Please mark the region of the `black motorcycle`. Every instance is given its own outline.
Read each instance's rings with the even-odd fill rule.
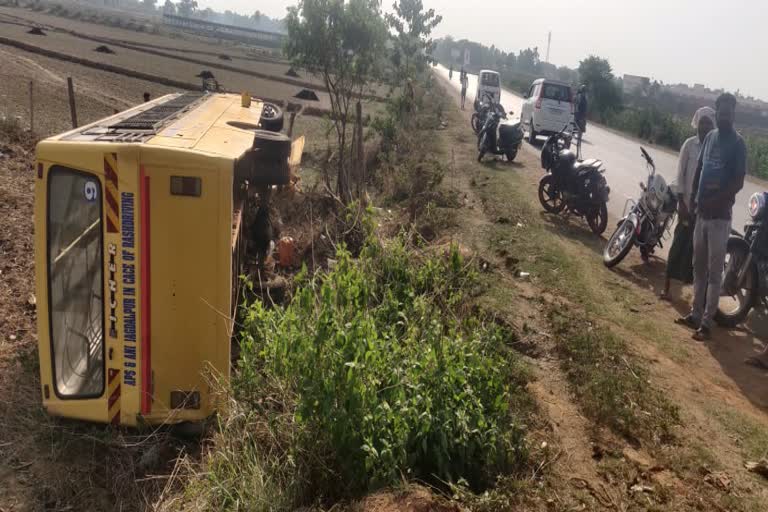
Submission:
[[[596,159],[579,160],[571,148],[571,136],[566,133],[568,125],[561,132],[550,137],[542,148],[541,165],[548,172],[540,181],[538,191],[539,200],[545,210],[550,213],[558,214],[564,211],[585,218],[592,231],[599,236],[606,230],[608,218],[607,206],[610,190],[603,175],[602,162]]]
[[[476,110],[471,117],[471,126],[475,134],[478,134],[484,125],[491,113],[499,113],[506,117],[506,114],[504,108],[500,103],[495,102],[493,95],[486,91],[483,96],[482,100],[478,103],[476,101]]]
[[[496,155],[505,155],[509,162],[514,160],[522,143],[524,135],[519,122],[508,121],[505,113],[495,111],[489,114],[483,126],[478,134],[478,162],[481,162],[486,153],[490,153]],[[510,111],[510,116],[514,113]]]
[[[748,209],[751,220],[745,225],[744,236],[734,231],[728,241],[720,298],[715,320],[720,325],[726,327],[734,327],[745,320],[752,308],[768,301],[768,214],[768,193],[762,192],[751,195]]]

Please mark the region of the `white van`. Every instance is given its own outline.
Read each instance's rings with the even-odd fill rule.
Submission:
[[[475,111],[478,111],[481,103],[486,103],[488,95],[492,98],[494,103],[500,103],[501,94],[500,81],[500,76],[498,72],[490,70],[481,70],[478,76],[477,87],[474,105]]]
[[[545,79],[536,79],[525,96],[521,110],[521,122],[529,134],[529,142],[534,143],[538,135],[551,135],[559,132],[567,125],[573,123],[574,108],[572,88],[567,83]]]

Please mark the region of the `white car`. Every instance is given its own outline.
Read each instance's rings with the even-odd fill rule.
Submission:
[[[549,135],[558,133],[567,125],[573,124],[574,112],[574,101],[572,89],[567,83],[546,79],[537,79],[533,83],[524,98],[521,110],[521,122],[529,134],[529,142],[534,143],[538,135]]]
[[[494,103],[500,103],[501,94],[500,77],[498,72],[490,70],[481,70],[478,76],[477,87],[474,105],[475,111],[479,111],[480,105],[482,103],[487,103],[488,99],[492,99]]]

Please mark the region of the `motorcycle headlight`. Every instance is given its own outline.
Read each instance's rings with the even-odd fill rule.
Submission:
[[[647,195],[648,205],[652,210],[659,210],[661,205],[661,201],[657,194],[653,193],[651,193]]]
[[[758,218],[762,214],[764,210],[766,201],[763,193],[756,193],[751,196],[749,201],[749,205],[748,209],[750,216],[754,219]]]

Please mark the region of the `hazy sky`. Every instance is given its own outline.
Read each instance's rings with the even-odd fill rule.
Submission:
[[[768,2],[764,0],[527,0],[423,0],[425,6],[435,8],[444,18],[435,36],[451,35],[497,46],[501,50],[517,52],[520,48],[538,46],[544,59],[548,30],[553,32],[550,62],[575,68],[579,61],[590,54],[608,58],[617,74],[633,74],[647,76],[669,83],[703,83],[713,88],[740,89],[742,93],[768,99]],[[258,10],[272,17],[283,17],[287,6],[296,4],[297,0],[199,0],[202,7],[210,6],[217,10],[229,9],[244,13]],[[389,6],[393,0],[384,0],[384,5]]]

